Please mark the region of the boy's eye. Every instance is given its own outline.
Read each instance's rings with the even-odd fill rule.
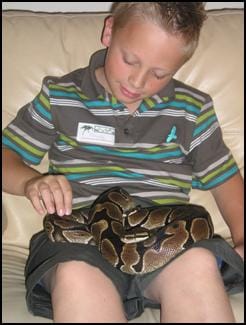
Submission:
[[[155,75],[156,79],[160,80],[165,78],[165,75],[161,76]]]
[[[133,65],[134,64],[126,60],[124,60],[125,63],[129,65]]]
[[[127,64],[129,65],[133,65],[136,63],[134,62],[133,62],[123,57],[123,61]]]
[[[153,70],[152,69],[152,73],[156,79],[160,80],[165,78],[167,76],[166,72],[165,74],[160,74]]]

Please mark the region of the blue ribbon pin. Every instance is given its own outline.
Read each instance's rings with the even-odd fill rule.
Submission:
[[[170,132],[167,137],[166,142],[169,143],[173,140],[176,140],[177,139],[176,130],[176,126],[173,126]]]

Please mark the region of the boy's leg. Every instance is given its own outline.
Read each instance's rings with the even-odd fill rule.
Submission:
[[[123,306],[120,296],[116,288],[109,278],[99,269],[82,261],[70,261],[68,262],[60,263],[50,276],[50,280],[49,287],[52,299],[52,303],[54,318],[54,322],[62,323],[65,322],[78,322],[82,323],[99,322],[126,322]]]
[[[194,322],[201,323],[212,322],[233,323],[235,320],[227,293],[225,291],[223,282],[214,256],[209,250],[202,248],[192,248],[177,258],[163,269],[159,275],[149,284],[145,291],[144,296],[161,304],[161,322],[167,323],[170,322]]]

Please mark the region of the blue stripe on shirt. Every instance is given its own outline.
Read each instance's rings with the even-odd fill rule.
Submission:
[[[13,143],[8,139],[5,137],[3,137],[3,144],[12,149],[18,153],[25,159],[29,161],[34,164],[39,164],[41,160],[41,159],[35,157],[29,154],[25,151]]]

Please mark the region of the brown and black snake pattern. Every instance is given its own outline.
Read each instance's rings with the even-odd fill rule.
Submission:
[[[71,215],[62,217],[55,214],[49,214],[44,217],[44,228],[51,241],[56,242],[66,242],[96,245],[101,253],[108,262],[122,271],[131,274],[144,274],[155,270],[164,265],[195,242],[213,237],[214,231],[211,217],[204,207],[192,204],[172,205],[160,205],[148,207],[135,206],[133,198],[122,187],[113,187],[99,195],[92,205],[87,216],[84,216],[81,209],[73,210]]]

